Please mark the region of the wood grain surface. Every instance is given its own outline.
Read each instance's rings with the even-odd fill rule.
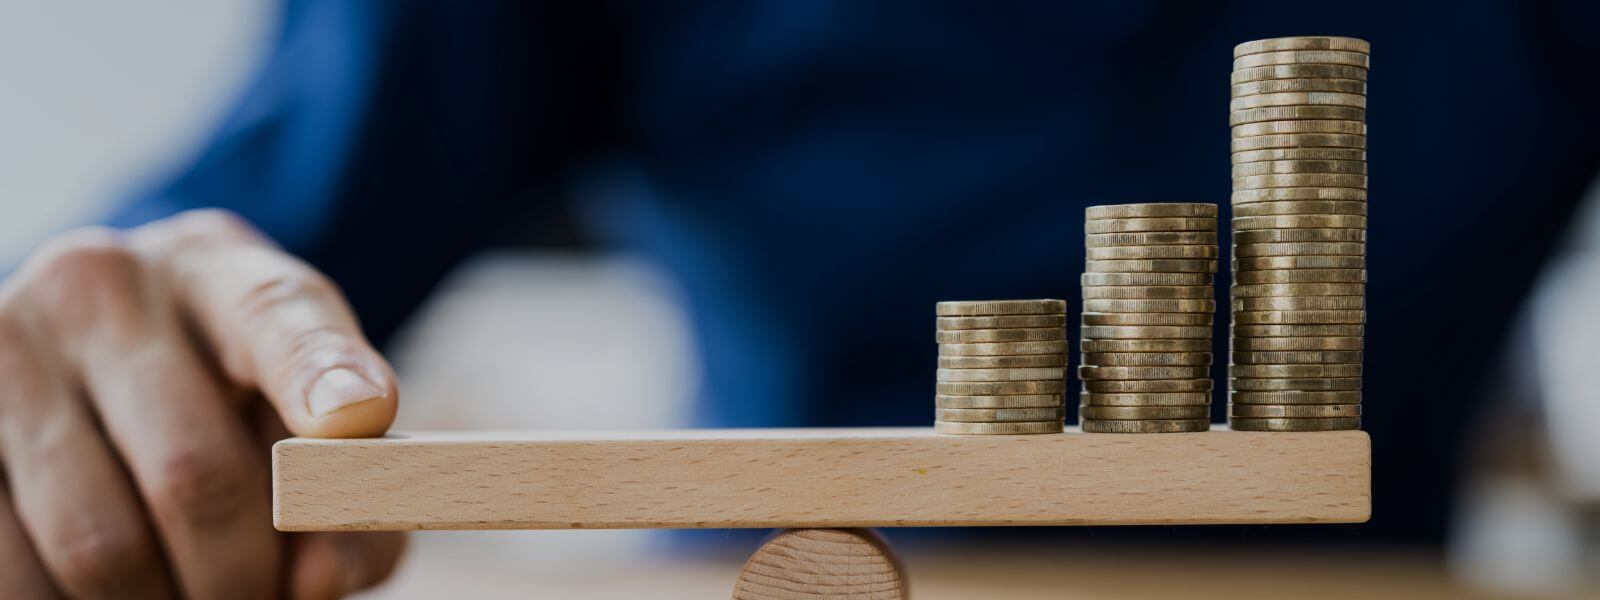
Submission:
[[[882,537],[868,529],[797,529],[780,532],[753,554],[741,570],[732,595],[733,600],[806,600],[810,599],[867,600],[901,600],[907,597],[906,582],[899,563]]]
[[[609,434],[592,432],[398,433],[385,438],[344,440],[289,439],[273,446],[275,525],[285,531],[348,530],[650,528],[781,528],[934,526],[1344,523],[1363,522],[1370,517],[1370,439],[1364,431],[1271,433],[1218,430],[1203,433],[1130,435],[1069,433],[1048,435],[974,436],[938,435],[927,428],[692,430]]]

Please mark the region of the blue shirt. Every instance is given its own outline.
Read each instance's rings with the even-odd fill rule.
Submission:
[[[1585,81],[1600,68],[1594,4],[1556,6],[1509,2],[1212,5],[1186,2],[736,1],[621,3],[330,1],[288,3],[282,35],[253,85],[190,170],[130,203],[113,221],[129,226],[188,208],[217,205],[238,211],[341,283],[374,339],[381,343],[449,268],[512,223],[570,222],[587,243],[647,253],[682,281],[704,358],[701,423],[708,426],[927,425],[933,377],[932,304],[941,299],[1067,297],[1076,311],[1085,205],[1184,200],[1228,205],[1228,79],[1235,42],[1308,32],[1356,36],[1373,42],[1369,121],[1372,190],[1366,424],[1375,441],[1377,515],[1366,536],[1434,540],[1443,534],[1458,449],[1515,308],[1600,163],[1600,117]],[[1219,358],[1228,333],[1218,318]],[[572,195],[575,181],[601,182]]]

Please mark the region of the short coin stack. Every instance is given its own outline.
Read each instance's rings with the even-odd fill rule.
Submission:
[[[936,432],[952,434],[1027,434],[1063,432],[1065,379],[1068,357],[1065,337],[1066,301],[1054,299],[1035,300],[963,301],[940,302],[936,306],[936,340],[939,345],[936,390]]]
[[[1083,300],[1080,377],[1083,383],[1079,409],[1082,430],[1093,433],[1172,433],[1208,431],[1211,392],[1212,332],[1215,311],[1214,282],[1218,251],[1216,204],[1154,203],[1098,206],[1086,209],[1086,271],[1082,276]]]
[[[1289,37],[1248,42],[1235,47],[1231,89],[1233,248],[1232,322],[1229,419],[1232,429],[1258,431],[1318,431],[1359,429],[1365,311],[1367,179],[1365,110],[1370,45],[1362,40],[1338,37]]]

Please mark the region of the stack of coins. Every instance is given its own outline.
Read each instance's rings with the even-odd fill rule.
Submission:
[[[1208,431],[1211,392],[1212,332],[1215,311],[1214,282],[1218,254],[1217,208],[1214,204],[1156,203],[1088,207],[1086,226],[1086,271],[1082,276],[1083,301],[1080,376],[1083,383],[1079,413],[1082,430],[1093,433],[1168,433]]]
[[[936,306],[936,340],[939,346],[936,391],[936,432],[950,434],[1031,434],[1063,432],[1064,412],[1063,397],[1068,356],[1065,335],[1066,301],[1054,299],[1032,300],[966,301],[939,302]]]
[[[1338,37],[1292,37],[1249,42],[1236,46],[1231,88],[1233,247],[1232,325],[1229,420],[1233,429],[1257,431],[1320,431],[1360,428],[1367,212],[1366,90],[1370,45],[1362,40]]]

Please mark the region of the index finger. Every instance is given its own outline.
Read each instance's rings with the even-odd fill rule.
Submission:
[[[152,255],[156,265],[219,358],[226,375],[236,384],[261,389],[293,434],[310,437],[364,437],[382,435],[393,421],[399,395],[393,370],[362,334],[356,317],[333,282],[298,259],[283,252],[237,217],[218,211],[193,211],[151,226],[134,237],[135,247]]]

